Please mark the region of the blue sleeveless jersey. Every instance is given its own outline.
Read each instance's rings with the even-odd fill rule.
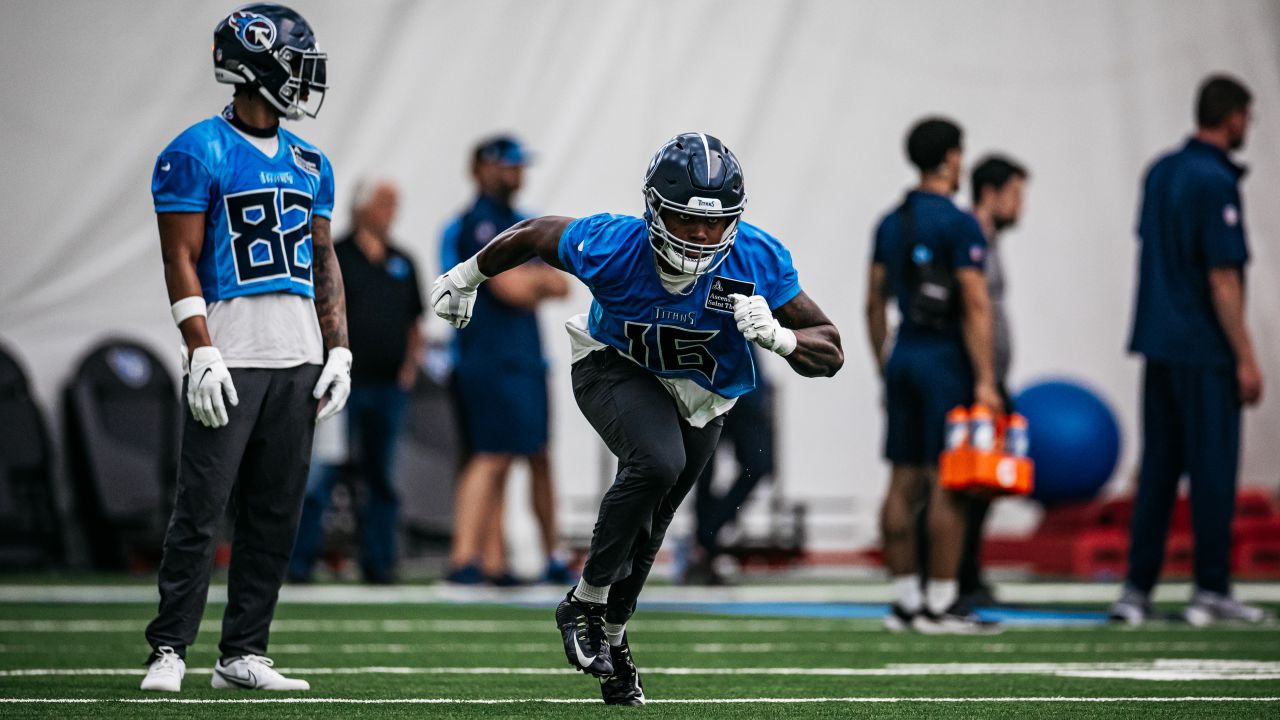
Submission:
[[[747,342],[736,326],[730,294],[762,295],[774,310],[797,296],[801,290],[789,251],[772,235],[741,221],[734,247],[717,270],[698,279],[689,295],[672,294],[661,284],[644,221],[636,217],[602,214],[574,220],[561,236],[558,253],[563,266],[587,285],[593,295],[588,328],[593,338],[624,353],[659,376],[691,379],[703,388],[731,399],[753,390],[757,378]]]
[[[329,161],[318,149],[281,127],[278,131],[278,152],[270,158],[244,138],[220,115],[190,126],[159,154],[152,178],[152,192],[156,213],[206,213],[205,238],[196,269],[206,302],[248,295],[283,291],[314,298],[312,279],[312,217],[331,218],[335,183]]]

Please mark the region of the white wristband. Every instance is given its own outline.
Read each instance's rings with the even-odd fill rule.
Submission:
[[[475,289],[489,277],[479,270],[477,256],[473,255],[465,261],[455,266],[449,273],[456,273],[454,280],[460,287],[464,287],[470,289]]]
[[[180,326],[182,322],[194,316],[207,316],[207,309],[205,300],[199,296],[191,296],[179,300],[171,305],[171,313],[175,324]]]
[[[783,327],[778,327],[775,334],[773,351],[783,357],[789,356],[795,349],[797,345],[797,339],[795,333],[790,329]]]

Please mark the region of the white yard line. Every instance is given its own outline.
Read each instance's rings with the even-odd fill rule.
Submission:
[[[922,703],[927,704],[1037,703],[1278,703],[1280,697],[1206,696],[1095,697],[1079,697],[1059,696],[1036,697],[999,696],[995,697],[783,697],[686,698],[647,699],[646,704],[878,704]],[[0,698],[0,704],[58,704],[79,705],[112,704],[238,705],[253,704],[400,705],[507,705],[530,704],[600,704],[600,700],[576,698],[521,698],[499,699],[464,698],[392,698],[380,699],[358,698],[313,697],[198,699],[158,698]]]
[[[553,605],[563,597],[563,587],[539,586],[511,589],[477,588],[437,584],[376,587],[345,585],[284,586],[280,591],[281,604],[414,604],[437,603],[504,603]],[[835,583],[818,585],[753,585],[725,588],[659,586],[646,589],[645,599],[651,602],[693,603],[757,602],[888,603],[892,596],[889,583]],[[153,585],[100,585],[4,584],[0,586],[0,602],[65,603],[155,603],[159,596]],[[1116,583],[1002,583],[997,587],[1002,601],[1014,603],[1109,603],[1118,597],[1121,587]],[[1239,599],[1250,602],[1280,602],[1280,583],[1236,583],[1233,589]],[[1156,601],[1185,602],[1192,592],[1188,583],[1170,583],[1159,586],[1155,594]],[[210,587],[209,602],[225,603],[225,585]]]
[[[342,633],[445,633],[509,634],[534,632],[539,633],[555,632],[549,616],[546,621],[496,620],[423,620],[401,619],[369,620],[274,620],[271,626],[272,632]],[[709,620],[664,620],[652,623],[652,632],[740,632],[761,633],[829,632],[843,624],[820,620],[757,620],[751,619]],[[135,620],[0,620],[0,632],[63,633],[85,633],[140,632],[146,624]],[[218,631],[221,622],[206,620],[201,625],[202,630]]]
[[[549,620],[427,620],[405,619],[357,620],[288,619],[272,621],[272,633],[374,633],[397,634],[430,633],[494,634],[540,633],[555,632]],[[867,634],[884,636],[879,619],[786,618],[770,619],[663,619],[658,615],[635,621],[637,631],[643,629],[648,636],[677,633],[742,633]],[[61,620],[27,619],[23,620],[0,620],[0,633],[141,633],[146,623],[138,620],[65,619]],[[1223,625],[1213,628],[1214,632],[1235,632],[1253,635],[1279,632],[1280,624],[1271,623],[1262,625]],[[1117,633],[1131,636],[1149,630],[1179,629],[1194,633],[1198,630],[1182,623],[1150,623],[1142,628],[1116,628]],[[1006,627],[1006,635],[1044,632],[1045,626]],[[1096,630],[1098,625],[1053,625],[1053,631]],[[206,620],[201,625],[201,631],[218,632],[222,624],[216,620]]]
[[[894,663],[879,667],[850,668],[770,667],[709,668],[675,667],[645,668],[642,672],[649,675],[687,676],[784,676],[807,677],[894,677],[1000,675],[1035,675],[1082,678],[1105,678],[1162,681],[1225,680],[1280,680],[1280,662],[1200,659],[1159,659],[1147,661],[1089,663]],[[453,667],[412,667],[367,666],[363,667],[292,667],[291,672],[301,676],[352,675],[496,675],[529,676],[571,675],[575,672],[569,668]],[[126,668],[39,668],[0,670],[0,677],[93,676],[139,676],[145,674],[145,667]],[[186,671],[191,675],[207,675],[213,673],[211,668],[192,667]]]
[[[934,643],[920,641],[812,642],[768,642],[746,643],[701,642],[685,643],[637,641],[633,645],[640,653],[751,654],[767,654],[787,652],[967,653],[1006,654],[1018,653],[1077,654],[1099,655],[1125,653],[1212,652],[1226,653],[1255,648],[1256,640],[1236,642],[1207,642],[1203,641],[1039,643],[1034,642]],[[435,652],[471,653],[480,648],[500,649],[503,653],[536,654],[559,651],[562,645],[557,638],[542,642],[510,642],[494,639],[461,643],[424,642],[420,643],[273,643],[269,649],[272,656],[349,654],[429,654]],[[55,648],[46,644],[0,644],[0,654],[40,654],[49,652],[86,654],[103,652],[102,644],[77,644],[59,643]]]

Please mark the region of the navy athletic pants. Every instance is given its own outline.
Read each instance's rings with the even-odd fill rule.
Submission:
[[[1227,594],[1229,590],[1231,524],[1235,506],[1241,418],[1237,383],[1233,367],[1176,366],[1150,361],[1146,362],[1143,391],[1143,434],[1142,467],[1131,527],[1128,584],[1139,591],[1150,592],[1158,578],[1164,558],[1165,542],[1179,482],[1184,473],[1189,476],[1191,509],[1195,543],[1194,570],[1197,588]]]

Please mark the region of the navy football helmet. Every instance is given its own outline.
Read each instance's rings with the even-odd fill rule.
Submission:
[[[327,55],[319,50],[311,27],[304,18],[291,9],[277,4],[262,3],[244,6],[234,11],[217,25],[214,31],[213,54],[216,80],[223,83],[252,86],[288,119],[297,120],[305,116],[314,117],[318,114],[327,86]]]
[[[701,133],[684,133],[671,139],[655,153],[648,168],[643,189],[646,206],[645,216],[650,242],[656,254],[680,274],[697,277],[712,272],[725,260],[736,238],[739,219],[745,207],[746,197],[742,169],[733,153],[717,138]],[[660,213],[664,209],[686,215],[727,218],[729,221],[718,242],[706,245],[687,242],[677,237],[666,228]]]

